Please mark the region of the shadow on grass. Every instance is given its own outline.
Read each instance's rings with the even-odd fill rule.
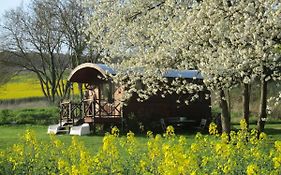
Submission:
[[[281,135],[281,129],[275,128],[265,128],[265,133],[268,135]]]

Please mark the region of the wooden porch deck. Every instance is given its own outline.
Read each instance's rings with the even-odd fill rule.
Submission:
[[[121,103],[116,101],[109,103],[104,100],[100,99],[96,99],[92,100],[87,99],[80,102],[74,102],[70,101],[68,102],[64,102],[60,104],[60,124],[67,122],[71,125],[77,125],[78,121],[80,123],[119,123],[122,121],[121,112]]]

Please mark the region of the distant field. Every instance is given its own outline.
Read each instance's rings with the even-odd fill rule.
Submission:
[[[40,84],[35,75],[34,75],[30,73],[22,73],[12,78],[7,84],[0,86],[0,100],[20,99],[30,98],[35,97],[42,97],[44,96],[41,89]],[[77,87],[75,88],[76,90],[77,88]],[[75,91],[78,92],[77,90]]]
[[[2,86],[0,86],[0,100],[13,99],[18,99],[34,97],[42,97],[43,95],[39,82],[36,78],[36,77],[29,74],[22,74],[24,75],[19,75],[12,78],[12,80],[8,83]]]

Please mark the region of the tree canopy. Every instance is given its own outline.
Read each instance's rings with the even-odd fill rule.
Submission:
[[[205,0],[201,2],[193,1],[160,0],[148,1],[134,1],[126,0],[124,1],[91,1],[91,5],[95,12],[91,21],[88,31],[95,40],[98,39],[104,48],[103,54],[106,56],[109,63],[118,63],[120,68],[126,71],[128,67],[138,67],[145,68],[147,77],[145,77],[143,83],[147,83],[148,91],[153,92],[153,89],[163,89],[163,84],[164,80],[160,78],[162,73],[166,70],[175,68],[180,69],[199,69],[204,77],[204,82],[210,90],[218,91],[220,95],[222,109],[222,119],[229,121],[227,105],[225,99],[224,90],[230,88],[234,85],[243,83],[247,84],[256,78],[260,78],[266,81],[273,79],[280,79],[280,72],[275,69],[280,63],[280,52],[275,51],[280,43],[280,26],[281,7],[280,2],[273,0],[246,0]],[[185,82],[185,83],[172,88],[166,88],[173,91],[195,90]],[[229,126],[223,130],[229,132]],[[156,82],[161,82],[158,87]],[[197,88],[198,91],[203,88]]]

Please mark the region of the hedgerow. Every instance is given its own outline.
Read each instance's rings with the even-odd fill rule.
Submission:
[[[7,109],[3,110],[0,110],[0,125],[9,124],[29,124],[44,125],[53,124],[58,122],[58,118],[59,112],[57,108],[46,108],[44,109],[25,109],[11,110]]]

